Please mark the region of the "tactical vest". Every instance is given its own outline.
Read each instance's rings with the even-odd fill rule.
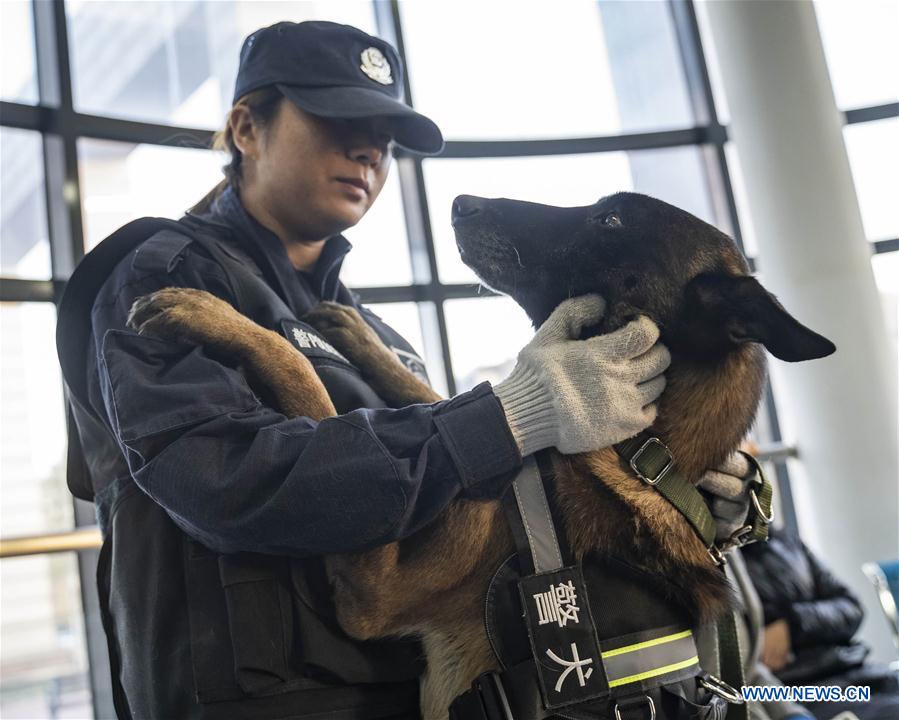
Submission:
[[[183,562],[194,692],[204,718],[326,716],[350,719],[418,716],[418,678],[424,668],[419,644],[407,641],[356,642],[344,634],[336,620],[321,559],[299,560],[247,553],[217,554],[170,527],[165,517],[158,526],[181,537],[182,548],[152,562],[172,564],[180,553]],[[166,228],[189,237],[221,266],[234,289],[239,311],[263,326],[280,332],[311,361],[339,412],[387,406],[364,381],[357,369],[310,326],[300,321],[267,283],[255,262],[220,228],[190,217],[178,221],[146,217],[128,224],[98,245],[78,266],[68,284],[59,308],[57,343],[74,419],[69,432],[68,484],[76,496],[90,500],[103,489],[105,478],[90,478],[81,447],[81,436],[106,429],[89,408],[86,381],[86,360],[91,329],[91,309],[97,293],[116,264],[141,243]],[[374,318],[366,308],[358,308],[375,331],[410,370],[426,379],[423,363],[403,339]],[[130,717],[129,702],[116,682],[122,665],[113,642],[109,642],[116,709],[120,717]],[[106,540],[100,559],[101,597],[110,597],[110,588],[103,587],[102,566],[109,563]],[[100,607],[108,636],[114,623],[108,607]],[[171,683],[190,683],[190,679],[172,676]],[[147,693],[165,693],[165,688],[146,688]],[[179,631],[159,623],[161,633]],[[131,638],[126,642],[152,642],[151,638]]]

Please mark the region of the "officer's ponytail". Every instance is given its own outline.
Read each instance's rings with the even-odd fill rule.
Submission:
[[[224,128],[213,135],[212,150],[226,152],[231,158],[223,168],[225,178],[189,210],[194,214],[201,214],[206,212],[214,200],[231,184],[238,189],[242,175],[242,155],[234,142],[230,123],[227,118]],[[251,92],[239,99],[235,105],[245,105],[255,123],[261,127],[266,127],[273,119],[284,96],[275,86],[269,86]]]

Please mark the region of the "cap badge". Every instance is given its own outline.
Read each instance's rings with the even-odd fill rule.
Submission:
[[[375,47],[370,47],[361,52],[361,59],[362,63],[360,69],[371,79],[383,85],[391,85],[394,81],[391,72],[390,64],[382,52]]]

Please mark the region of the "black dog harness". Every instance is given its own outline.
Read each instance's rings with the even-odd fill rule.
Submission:
[[[450,708],[450,720],[540,720],[551,717],[576,719],[653,720],[657,718],[698,718],[702,720],[744,719],[745,707],[735,687],[742,685],[742,670],[733,615],[718,626],[722,681],[701,669],[689,614],[667,600],[658,578],[619,560],[591,556],[577,564],[564,538],[555,531],[561,517],[545,487],[552,475],[549,456],[544,452],[529,458],[502,502],[517,551],[496,570],[486,593],[484,622],[488,638],[501,669],[478,676],[471,689],[457,698]],[[752,507],[748,523],[721,547],[715,544],[715,523],[699,491],[679,474],[669,450],[657,439],[644,434],[615,447],[621,457],[643,481],[655,487],[687,518],[719,566],[724,564],[723,549],[766,537],[770,514],[771,489],[753,458],[760,482],[751,489]]]

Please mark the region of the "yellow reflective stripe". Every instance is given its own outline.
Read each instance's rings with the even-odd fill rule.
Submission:
[[[610,688],[655,677],[669,672],[673,672],[690,666],[694,664],[698,664],[698,656],[693,656],[692,658],[638,674],[636,674],[610,681],[609,684]]]
[[[687,630],[678,633],[618,648],[601,653],[602,658],[607,658],[635,651],[692,636],[692,630]]]

